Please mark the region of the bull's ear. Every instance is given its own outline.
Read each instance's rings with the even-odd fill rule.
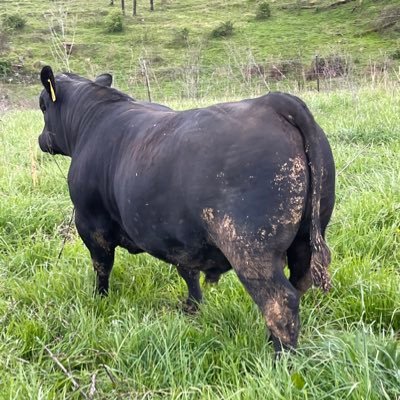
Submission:
[[[55,80],[53,72],[50,66],[45,66],[42,68],[41,75],[41,81],[44,87],[48,93],[54,103],[56,100],[56,91]]]
[[[105,73],[96,77],[96,78],[94,82],[102,86],[111,87],[112,83],[112,75],[107,73]]]

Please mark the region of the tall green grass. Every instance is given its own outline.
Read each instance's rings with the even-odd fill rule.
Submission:
[[[145,399],[397,399],[400,395],[400,352],[399,343],[400,321],[400,195],[399,191],[400,151],[400,94],[378,90],[362,90],[302,95],[331,140],[338,171],[337,204],[327,237],[333,252],[332,272],[334,288],[327,296],[312,290],[303,298],[301,311],[302,325],[298,353],[282,359],[274,367],[272,347],[267,344],[264,323],[257,309],[233,273],[225,275],[218,286],[205,288],[206,301],[196,316],[182,314],[180,305],[186,294],[186,288],[173,267],[146,255],[132,256],[123,250],[118,250],[111,281],[111,294],[103,300],[93,295],[94,277],[88,253],[74,230],[68,232],[67,227],[72,208],[68,195],[65,176],[70,161],[57,156],[58,167],[53,158],[39,152],[36,142],[43,125],[40,111],[16,111],[3,114],[0,121],[0,399],[76,399],[86,396],[95,388],[94,399],[130,398]],[[50,356],[49,350],[79,384],[78,390]],[[61,259],[56,260],[64,239],[66,243]],[[172,103],[174,108],[184,108],[190,104]]]

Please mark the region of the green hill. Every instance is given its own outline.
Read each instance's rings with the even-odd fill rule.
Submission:
[[[151,93],[156,97],[197,97],[207,95],[238,95],[293,84],[307,87],[315,78],[315,54],[320,56],[318,71],[322,77],[332,81],[342,77],[361,78],[398,70],[400,54],[400,7],[395,0],[367,1],[339,1],[335,7],[334,0],[310,1],[269,1],[271,16],[265,19],[256,19],[262,1],[220,0],[209,2],[189,0],[161,0],[155,2],[155,10],[151,13],[148,1],[138,1],[137,16],[132,17],[132,2],[126,2],[126,15],[122,17],[123,31],[112,33],[108,31],[118,28],[120,1],[111,6],[108,0],[97,1],[93,0],[50,1],[28,0],[19,1],[3,0],[1,9],[0,52],[0,72],[3,82],[36,82],[38,72],[43,64],[50,64],[60,71],[68,69],[90,77],[109,70],[116,76],[116,84],[141,96],[145,95],[144,75],[148,75]],[[15,26],[15,17],[21,17],[23,27]]]

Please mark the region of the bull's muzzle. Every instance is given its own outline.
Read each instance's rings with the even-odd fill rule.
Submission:
[[[48,132],[44,132],[39,136],[38,141],[40,149],[44,152],[52,153],[53,152],[50,144]]]

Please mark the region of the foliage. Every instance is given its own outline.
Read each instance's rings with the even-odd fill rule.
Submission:
[[[21,14],[16,12],[16,13],[9,14],[5,14],[2,19],[4,27],[11,30],[20,30],[24,28],[26,24],[26,20],[25,18],[21,16]]]
[[[375,23],[375,29],[379,31],[383,31],[390,27],[394,25],[400,26],[400,5],[387,5],[389,6],[383,7],[379,15],[376,19],[374,25]]]
[[[394,60],[400,60],[400,48],[392,52],[392,55],[391,53],[390,58],[392,58]]]
[[[265,20],[271,17],[271,9],[269,3],[268,3],[264,1],[260,3],[259,3],[257,7],[256,18],[258,20]]]
[[[195,68],[199,67],[199,86],[198,96],[223,96],[257,90],[261,93],[267,90],[283,90],[282,85],[275,85],[276,79],[263,81],[258,72],[253,79],[242,83],[242,71],[249,69],[253,65],[264,65],[266,71],[286,61],[296,59],[303,65],[308,66],[316,54],[327,55],[333,52],[359,60],[354,78],[356,82],[368,72],[370,63],[379,62],[384,56],[382,49],[389,55],[398,48],[398,35],[376,33],[360,34],[372,28],[371,23],[380,15],[382,8],[371,1],[363,1],[354,13],[352,3],[318,13],[303,8],[300,15],[282,7],[288,3],[294,4],[295,0],[282,2],[266,0],[198,2],[194,0],[180,0],[168,1],[155,12],[150,12],[149,7],[141,7],[140,17],[133,17],[127,12],[123,19],[123,33],[112,35],[112,41],[105,33],[104,19],[111,9],[106,1],[89,0],[55,1],[26,0],[22,2],[6,1],[8,13],[19,12],[24,16],[29,16],[29,29],[24,29],[12,36],[12,46],[4,52],[4,57],[19,65],[18,57],[23,57],[24,69],[33,76],[37,76],[37,70],[32,66],[38,60],[51,64],[59,71],[67,69],[60,62],[60,58],[53,55],[49,38],[49,20],[51,15],[57,15],[62,4],[68,18],[65,27],[56,20],[52,29],[62,37],[63,28],[67,28],[66,42],[74,42],[74,53],[69,61],[69,70],[87,76],[112,70],[119,87],[131,91],[134,97],[143,98],[148,96],[138,61],[144,52],[163,60],[163,63],[152,64],[151,87],[155,99],[179,98],[181,93],[180,71],[187,66],[187,46],[172,44],[175,33],[188,28],[190,45],[202,43],[201,58]],[[211,32],[219,23],[228,20],[234,22],[234,35],[228,40],[210,40]],[[268,1],[273,16],[265,24],[255,20],[256,7],[259,1]],[[287,88],[297,87],[297,82],[290,78],[279,80]],[[313,4],[330,4],[332,0],[314,0]],[[398,73],[398,61],[388,71]],[[227,41],[238,50],[234,54],[227,46]],[[398,0],[385,0],[385,4],[398,4]],[[253,55],[251,62],[247,56],[250,51]],[[20,73],[14,81],[22,81]],[[71,23],[76,20],[76,25],[71,30]],[[331,85],[336,87],[336,81],[332,80]],[[43,21],[44,14],[47,22]]]
[[[302,326],[298,351],[274,364],[272,347],[267,344],[263,318],[233,272],[224,275],[217,287],[205,287],[206,302],[196,316],[185,316],[178,302],[186,296],[186,287],[172,266],[145,255],[132,256],[119,248],[111,279],[111,289],[108,298],[93,296],[94,277],[89,254],[73,228],[69,233],[67,227],[72,209],[65,178],[70,159],[57,157],[57,166],[53,157],[37,150],[37,136],[44,124],[41,111],[16,111],[3,114],[0,120],[2,150],[0,154],[0,392],[3,399],[65,399],[92,398],[89,393],[97,390],[93,398],[106,399],[130,398],[141,399],[275,399],[279,400],[300,399],[399,399],[400,348],[398,344],[400,287],[400,196],[398,180],[400,144],[399,90],[391,87],[388,91],[366,89],[301,95],[328,136],[333,148],[337,169],[337,200],[333,220],[328,229],[328,241],[332,249],[333,261],[330,269],[335,285],[327,297],[312,289],[302,300],[301,310]],[[80,385],[78,391],[50,355],[48,349]],[[170,104],[177,109],[187,108],[189,103]],[[64,240],[65,245],[61,259],[57,259]]]
[[[188,28],[185,27],[175,32],[171,43],[172,46],[177,48],[178,47],[183,47],[188,45],[189,41],[189,34],[190,32]]]
[[[222,23],[221,24],[212,30],[211,36],[214,38],[229,37],[233,35],[234,31],[234,27],[232,22],[231,21],[227,21]]]
[[[108,33],[113,33],[122,32],[124,28],[123,23],[123,17],[120,11],[118,10],[112,10],[106,17],[104,21],[105,28]]]
[[[11,63],[9,60],[1,59],[0,60],[0,78],[4,78],[3,77],[8,75],[11,71]]]
[[[333,78],[346,75],[350,70],[350,61],[341,55],[339,54],[332,54],[324,57],[320,56],[318,59],[313,61],[309,68],[306,72],[306,79],[315,79],[317,75],[321,77],[329,78]]]

